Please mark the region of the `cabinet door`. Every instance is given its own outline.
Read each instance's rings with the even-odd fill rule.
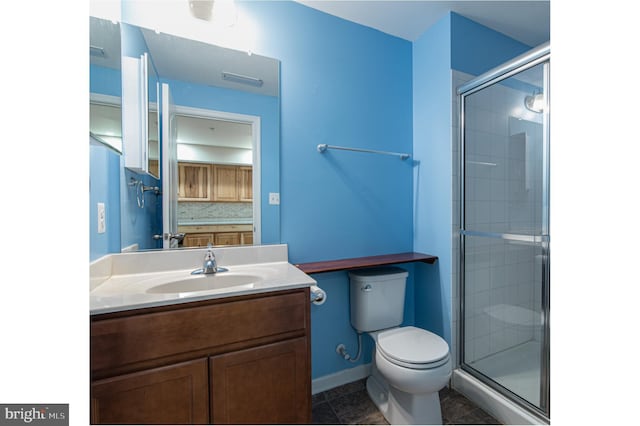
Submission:
[[[208,391],[208,372],[207,359],[203,359],[157,368],[96,381],[91,384],[91,424],[204,424],[209,422]]]
[[[214,165],[213,168],[214,180],[213,201],[224,201],[231,202],[239,200],[238,196],[237,173],[238,167],[234,166]]]
[[[298,423],[309,424],[311,420],[310,400],[311,396],[310,379],[310,371],[307,340],[303,337],[217,356],[210,358],[211,390],[211,413],[213,424],[285,424]]]
[[[238,191],[239,201],[246,202],[253,202],[252,187],[252,167],[248,166],[239,166],[238,169]]]
[[[214,234],[214,245],[218,246],[221,245],[240,245],[240,234],[237,232],[219,232]]]
[[[214,240],[213,233],[196,233],[194,234],[186,234],[183,243],[183,247],[206,247],[209,243],[214,244]]]
[[[178,163],[178,201],[211,201],[210,184],[211,166],[207,164],[185,163]]]
[[[240,244],[243,245],[252,245],[253,243],[253,232],[241,232],[240,235]]]

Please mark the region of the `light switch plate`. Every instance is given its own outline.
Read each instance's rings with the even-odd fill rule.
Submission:
[[[106,221],[105,204],[103,203],[97,203],[98,226],[98,233],[105,233],[106,231]]]
[[[272,205],[279,205],[280,203],[280,194],[278,193],[269,193],[269,204]]]

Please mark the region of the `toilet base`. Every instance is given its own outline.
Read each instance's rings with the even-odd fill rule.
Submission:
[[[406,393],[394,388],[390,387],[374,366],[372,374],[366,381],[366,386],[368,394],[388,422],[393,425],[417,425],[421,424],[428,425],[442,425],[442,419],[439,392],[418,395]]]

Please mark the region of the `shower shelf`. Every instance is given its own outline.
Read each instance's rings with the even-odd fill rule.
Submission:
[[[414,252],[413,252],[353,258],[317,262],[303,263],[294,265],[307,274],[309,274],[338,271],[359,268],[388,265],[401,263],[418,262],[433,264],[438,258],[435,256]]]

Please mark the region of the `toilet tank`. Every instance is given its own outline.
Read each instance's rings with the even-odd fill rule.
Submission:
[[[350,313],[351,323],[354,328],[361,332],[380,330],[401,325],[403,318],[406,281],[409,272],[397,267],[381,267],[356,270],[349,272],[350,284]]]

